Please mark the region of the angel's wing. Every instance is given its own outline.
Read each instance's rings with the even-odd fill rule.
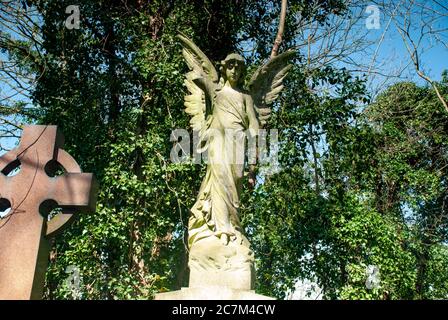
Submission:
[[[210,116],[206,113],[211,107],[206,105],[212,103],[206,97],[205,92],[193,81],[197,79],[203,79],[205,82],[218,83],[219,77],[217,72],[210,60],[207,57],[192,41],[183,35],[177,35],[183,47],[183,55],[191,71],[186,74],[185,84],[190,94],[185,97],[184,104],[186,108],[185,110],[191,117],[190,123],[193,130],[199,132],[199,139],[198,152],[203,152],[207,147],[203,145],[206,141],[208,128],[211,121]]]
[[[257,114],[261,125],[264,126],[270,117],[271,109],[268,105],[272,103],[276,99],[283,88],[282,82],[292,65],[288,65],[288,61],[295,55],[295,51],[289,50],[273,58],[265,64],[258,68],[251,78],[248,85],[250,94],[252,97]]]

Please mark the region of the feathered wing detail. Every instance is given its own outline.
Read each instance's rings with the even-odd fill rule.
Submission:
[[[283,88],[283,80],[292,66],[287,63],[295,55],[295,51],[289,50],[273,58],[257,69],[251,78],[248,85],[250,94],[252,97],[257,114],[261,125],[264,126],[270,117],[271,111],[269,105],[276,99]]]
[[[207,81],[217,84],[219,79],[218,73],[211,62],[203,52],[189,39],[182,35],[177,35],[182,45],[183,49],[182,53],[191,71],[186,74],[186,78],[184,82],[190,94],[185,97],[184,104],[186,113],[191,116],[190,124],[194,131],[199,132],[199,141],[197,147],[197,152],[203,152],[207,147],[207,134],[209,126],[211,122],[211,115],[208,110],[211,110],[211,100],[206,98],[205,92],[193,81],[199,78],[207,79]]]
[[[219,78],[218,74],[215,68],[211,62],[208,58],[191,40],[186,37],[182,35],[177,36],[181,43],[183,47],[183,55],[187,63],[191,70],[195,72],[199,76],[208,77],[212,81],[216,83],[218,82]]]
[[[190,94],[185,96],[184,100],[185,112],[191,116],[190,123],[192,129],[198,133],[199,138],[198,143],[196,147],[198,154],[206,150],[208,145],[207,140],[208,135],[207,134],[208,130],[211,120],[211,115],[206,115],[206,103],[205,94],[193,81],[197,76],[194,71],[192,71],[186,74],[186,78],[184,82]]]

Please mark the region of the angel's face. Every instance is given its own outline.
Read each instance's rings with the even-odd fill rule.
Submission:
[[[236,86],[241,76],[243,68],[242,62],[241,62],[237,60],[231,60],[226,62],[225,69],[225,75],[227,80],[230,84],[232,87]]]

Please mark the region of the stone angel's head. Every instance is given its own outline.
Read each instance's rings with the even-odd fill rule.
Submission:
[[[219,68],[221,76],[224,82],[228,81],[230,85],[234,88],[238,87],[243,79],[243,75],[245,71],[245,63],[244,59],[241,55],[234,53],[227,55],[225,59],[221,61]]]

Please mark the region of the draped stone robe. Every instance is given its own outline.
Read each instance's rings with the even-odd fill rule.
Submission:
[[[195,242],[207,237],[213,236],[220,237],[223,233],[228,235],[231,241],[235,241],[248,247],[248,242],[242,231],[238,211],[244,169],[246,130],[249,129],[252,134],[258,129],[258,121],[255,115],[251,96],[224,85],[222,89],[216,90],[214,94],[208,132],[208,163],[206,175],[202,183],[196,203],[191,210],[192,214],[189,223],[189,245],[192,246]]]

